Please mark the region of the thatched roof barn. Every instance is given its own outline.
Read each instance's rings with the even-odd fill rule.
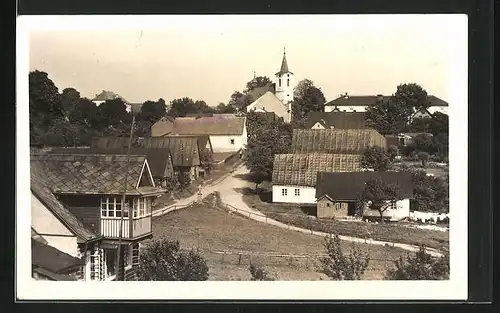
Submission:
[[[385,137],[373,129],[294,129],[292,140],[292,152],[297,153],[310,153],[314,152],[321,153],[332,153],[355,154],[363,153],[363,150],[371,146],[378,146],[386,149],[386,141]]]

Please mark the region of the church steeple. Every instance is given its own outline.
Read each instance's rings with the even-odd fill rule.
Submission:
[[[276,75],[280,75],[289,73],[292,74],[294,73],[290,72],[288,66],[286,58],[286,50],[284,47],[284,50],[282,62],[280,71],[275,74]]]

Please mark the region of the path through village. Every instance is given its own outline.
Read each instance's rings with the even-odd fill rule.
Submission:
[[[260,211],[250,208],[243,200],[242,194],[237,190],[242,190],[243,188],[252,186],[252,183],[242,179],[249,171],[244,165],[240,165],[229,175],[201,189],[203,198],[214,192],[219,192],[222,203],[229,204],[228,209],[243,214],[248,214],[248,218],[271,225],[295,231],[321,236],[329,236],[329,233],[314,231],[285,224],[264,216]],[[360,238],[347,236],[339,236],[341,240],[376,245],[388,245],[400,248],[409,251],[418,251],[419,247],[414,245]],[[161,208],[154,211],[152,215],[159,216],[157,215],[167,214],[172,211],[184,208],[193,202],[198,200],[199,195],[195,195],[176,201],[175,204],[170,205],[166,208]],[[442,254],[435,249],[427,248],[426,251],[433,256],[441,256]]]

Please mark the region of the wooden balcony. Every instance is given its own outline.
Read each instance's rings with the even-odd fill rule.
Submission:
[[[132,239],[151,233],[151,216],[146,216],[139,218],[134,218],[132,221],[132,231],[130,231],[130,221],[127,217],[123,219],[122,238],[128,239]],[[103,236],[111,238],[118,238],[120,230],[120,218],[101,218],[100,225],[100,232]]]

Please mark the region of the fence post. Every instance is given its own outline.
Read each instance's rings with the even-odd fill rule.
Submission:
[[[238,265],[242,264],[241,263],[242,254],[240,252],[238,260]]]
[[[221,258],[221,264],[225,263],[224,262],[224,259],[225,253],[224,251]]]

